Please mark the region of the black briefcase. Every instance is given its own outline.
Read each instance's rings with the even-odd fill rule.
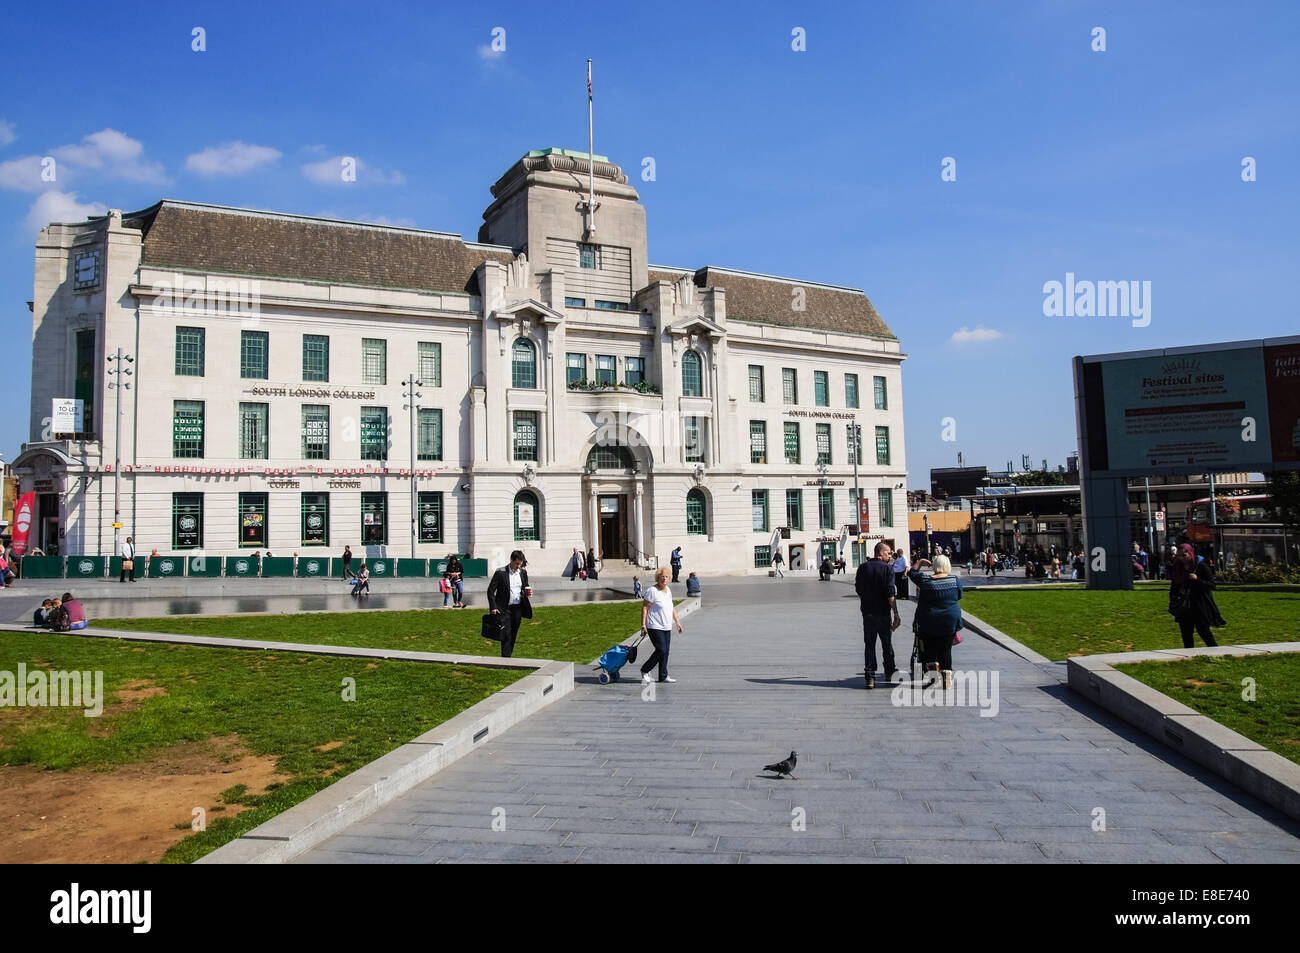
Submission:
[[[495,641],[502,641],[503,637],[503,627],[502,623],[505,621],[502,615],[489,613],[482,616],[481,623],[481,634],[483,638]]]

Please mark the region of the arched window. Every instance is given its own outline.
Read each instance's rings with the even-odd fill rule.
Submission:
[[[525,490],[516,494],[513,505],[514,515],[514,540],[519,541],[536,541],[540,539],[540,505],[537,497],[533,492]]]
[[[536,358],[536,351],[532,342],[522,337],[516,340],[513,346],[512,375],[512,388],[534,389],[537,387]]]
[[[620,444],[597,444],[589,453],[587,460],[588,470],[630,470],[636,468],[636,461],[629,448]]]
[[[688,535],[707,535],[707,500],[702,490],[697,488],[689,490],[686,500],[686,531]]]
[[[682,360],[682,387],[684,396],[702,396],[702,362],[699,354],[693,350],[689,350],[684,353]]]

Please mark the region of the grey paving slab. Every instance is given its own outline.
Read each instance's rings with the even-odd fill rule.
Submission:
[[[897,706],[891,688],[864,689],[860,615],[843,588],[805,580],[773,581],[771,585],[717,586],[672,642],[671,669],[678,683],[656,687],[653,701],[642,701],[641,684],[630,679],[602,687],[580,666],[575,693],[526,720],[369,818],[300,858],[300,862],[374,862],[415,857],[424,862],[728,863],[781,862],[999,863],[1300,862],[1300,826],[1066,689],[1060,666],[1035,664],[975,635],[954,650],[958,669],[998,675],[997,715],[982,718],[979,706]],[[793,747],[799,751],[798,781],[765,778],[761,766],[785,757]],[[488,820],[493,807],[505,808],[507,831],[492,831]],[[1092,831],[1092,810],[1106,810],[1106,834]],[[911,649],[907,625],[894,641],[901,657]],[[795,808],[802,809],[808,830],[792,829]]]

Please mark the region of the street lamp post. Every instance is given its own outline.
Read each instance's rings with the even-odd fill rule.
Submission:
[[[416,427],[419,405],[417,401],[422,395],[416,388],[423,385],[412,373],[403,383],[403,397],[408,401],[404,406],[409,410],[410,478],[411,557],[415,559],[417,544],[418,528],[416,467],[417,463],[416,444]]]
[[[123,367],[123,362],[133,363],[133,357],[124,353],[122,348],[117,348],[115,354],[107,358],[109,369],[108,374],[115,379],[107,385],[109,389],[116,389],[115,434],[113,548],[112,556],[120,554],[120,533],[122,526],[120,507],[121,439],[122,408],[121,404],[122,390],[131,388],[130,381],[123,381],[122,377],[134,374],[130,367]]]

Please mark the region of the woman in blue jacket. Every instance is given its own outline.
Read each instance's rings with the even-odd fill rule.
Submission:
[[[951,574],[951,564],[948,557],[939,555],[932,561],[922,558],[907,575],[917,588],[917,605],[915,620],[923,645],[923,662],[926,671],[942,672],[944,691],[953,688],[952,655],[953,640],[961,624],[961,611],[958,603],[964,594],[958,578]],[[931,566],[932,572],[922,571]]]

